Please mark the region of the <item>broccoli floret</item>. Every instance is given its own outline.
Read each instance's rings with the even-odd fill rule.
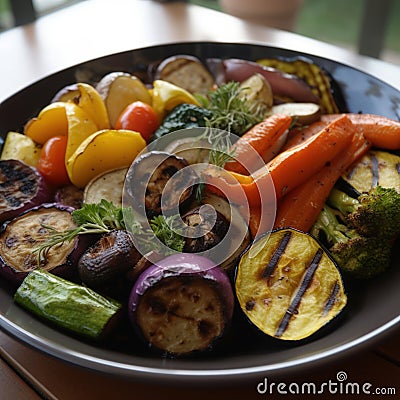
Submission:
[[[396,229],[391,229],[388,235],[386,227],[379,227],[379,234],[371,235],[368,236],[363,234],[365,223],[359,231],[357,224],[353,224],[351,220],[349,221],[350,210],[353,206],[353,202],[350,197],[340,193],[333,193],[336,198],[334,202],[341,206],[341,210],[335,209],[326,204],[320,214],[317,220],[311,230],[311,234],[324,242],[342,271],[349,276],[358,279],[368,279],[376,276],[387,269],[390,264],[392,247],[392,241],[389,240]],[[350,214],[357,214],[362,206],[361,202]],[[340,195],[343,201],[336,203]],[[371,212],[369,217],[374,218],[374,216]],[[397,233],[399,230],[399,224],[397,224]]]
[[[387,242],[378,241],[375,238],[359,236],[350,239],[345,242],[338,242],[329,249],[333,257],[343,271],[343,272],[352,277],[358,279],[369,279],[378,275],[386,270],[390,264],[391,256],[391,245]]]
[[[380,236],[389,239],[397,235],[400,231],[400,194],[393,188],[385,188],[378,186],[365,193],[361,194],[357,199],[352,198],[341,191],[337,189],[333,189],[328,200],[328,204],[342,213],[347,225],[354,229],[360,234],[367,237],[374,236]]]

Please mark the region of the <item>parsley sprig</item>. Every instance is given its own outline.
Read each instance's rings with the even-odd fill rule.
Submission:
[[[111,202],[102,199],[100,203],[92,204],[84,204],[80,209],[72,211],[72,218],[78,227],[64,231],[58,231],[46,225],[42,226],[50,232],[49,239],[33,250],[37,255],[38,266],[46,259],[50,249],[58,245],[74,240],[77,236],[85,234],[104,234],[116,229],[125,229],[137,235],[143,244],[150,246],[149,250],[157,250],[157,243],[151,240],[152,237],[157,236],[161,242],[174,251],[182,251],[184,244],[184,238],[179,234],[177,229],[170,229],[176,225],[174,220],[175,216],[165,217],[161,215],[153,218],[150,222],[151,230],[143,228],[134,218],[132,210],[127,208],[117,207]]]

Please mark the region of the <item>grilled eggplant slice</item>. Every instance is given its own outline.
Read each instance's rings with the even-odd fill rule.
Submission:
[[[101,294],[117,298],[124,297],[131,285],[128,276],[129,271],[136,265],[140,258],[140,254],[134,246],[131,235],[128,231],[122,230],[114,230],[109,233],[104,235],[92,246],[83,254],[78,263],[78,270],[80,278],[84,284]]]
[[[75,228],[77,226],[73,220],[71,213],[73,208],[57,204],[45,204],[26,211],[20,216],[4,224],[0,233],[0,274],[14,283],[20,283],[27,275],[32,270],[38,267],[38,255],[33,251],[50,238],[50,230],[62,231]],[[65,242],[50,249],[39,263],[42,269],[64,277],[72,277],[75,275],[76,265],[80,255],[81,249],[78,245],[79,240],[77,237],[71,241]]]
[[[179,55],[175,56],[172,56],[165,59],[158,65],[155,76],[155,79],[159,79],[167,81],[185,89],[191,93],[196,93],[205,94],[212,89],[215,84],[214,78],[206,67],[198,58],[187,55]]]
[[[50,201],[52,194],[50,189],[44,179],[36,169],[20,161],[19,160],[0,160],[0,223],[13,218],[25,211],[42,203]]]
[[[191,210],[182,217],[183,222],[188,226],[185,230],[185,242],[184,251],[190,253],[195,253],[207,251],[219,243],[224,237],[229,227],[229,223],[224,216],[209,205],[204,205]]]
[[[151,151],[136,158],[128,171],[125,186],[125,191],[134,202],[134,206],[138,212],[142,214],[142,208],[144,205],[146,215],[150,218],[157,215],[176,211],[181,205],[189,200],[198,181],[198,177],[192,168],[185,168],[189,166],[185,159],[169,153],[157,151]],[[178,172],[180,173],[178,178],[170,179]]]
[[[237,297],[241,308],[250,321],[261,331],[268,336],[286,341],[297,341],[309,338],[328,323],[337,317],[346,305],[347,300],[341,275],[334,261],[313,237],[305,233],[291,229],[281,229],[261,237],[243,254],[238,265],[235,283]]]
[[[55,195],[55,202],[78,209],[82,207],[83,199],[83,190],[73,185],[69,185],[58,189]]]
[[[206,193],[202,200],[202,203],[208,205],[212,206],[217,213],[221,214],[230,225],[227,235],[224,240],[228,242],[226,251],[227,257],[219,264],[226,272],[232,272],[237,263],[240,254],[250,245],[251,239],[251,235],[247,224],[237,208],[222,197],[212,194]]]
[[[378,150],[371,150],[344,173],[342,177],[345,180],[360,192],[367,192],[372,188],[378,185],[382,187],[395,188],[400,194],[400,157],[395,154]]]
[[[216,340],[222,338],[229,328],[233,314],[234,298],[231,283],[225,272],[208,259],[194,254],[182,253],[165,258],[147,269],[140,275],[131,292],[128,308],[131,322],[133,326],[148,345],[167,355],[178,356],[184,356],[209,349],[213,346]]]
[[[88,204],[99,203],[103,199],[111,202],[118,207],[122,207],[122,197],[123,187],[127,170],[127,168],[121,168],[108,171],[93,178],[86,186],[84,190],[83,202]]]

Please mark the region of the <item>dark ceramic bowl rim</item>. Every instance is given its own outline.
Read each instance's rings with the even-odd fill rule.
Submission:
[[[282,350],[291,355],[286,358],[269,361],[266,353],[264,364],[257,354],[248,354],[238,358],[196,360],[185,361],[130,356],[99,348],[80,342],[53,329],[34,319],[12,303],[12,293],[5,284],[0,282],[0,299],[6,305],[0,307],[0,328],[24,343],[53,356],[73,364],[98,371],[125,377],[143,379],[157,378],[157,382],[182,383],[189,382],[227,383],[233,376],[236,380],[286,374],[293,371],[300,371],[305,366],[319,366],[334,358],[341,357],[361,348],[370,345],[394,330],[400,321],[400,313],[391,304],[390,315],[382,320],[373,314],[375,309],[371,310],[371,326],[362,326],[363,333],[346,340],[346,334],[343,339],[331,340],[322,339],[324,348],[312,346],[308,350],[308,344]],[[148,47],[105,56],[76,65],[43,78],[23,89],[0,104],[0,132],[3,137],[8,130],[15,130],[50,100],[54,93],[43,93],[43,88],[47,86],[58,88],[72,82],[75,71],[79,68],[94,68],[99,74],[122,69],[121,62],[144,63],[149,56],[153,61],[174,54],[192,54],[201,57],[227,57],[255,59],[265,56],[275,57],[279,56],[288,57],[300,56],[315,61],[329,72],[341,86],[349,111],[354,112],[375,112],[392,118],[399,119],[400,92],[386,83],[353,67],[313,55],[254,43],[182,42],[173,44]],[[37,94],[36,101],[24,114],[13,111],[20,100],[31,94]],[[390,285],[391,280],[400,281],[400,274],[393,270],[390,277],[379,280],[377,285],[379,294],[385,295],[385,285]],[[328,338],[333,338],[350,323],[347,319],[339,330],[329,333]],[[365,301],[370,306],[372,298],[366,295]],[[374,88],[381,92],[375,100],[374,95]],[[357,102],[353,99],[360,97],[360,92],[365,97]],[[372,290],[373,286],[369,284],[367,290]],[[391,293],[396,297],[394,288]],[[353,332],[349,329],[343,333]],[[298,349],[305,348],[303,353]],[[362,325],[365,319],[360,319]]]

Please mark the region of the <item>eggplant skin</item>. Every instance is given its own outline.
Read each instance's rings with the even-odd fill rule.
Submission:
[[[48,203],[28,210],[12,220],[4,223],[0,231],[0,275],[12,282],[19,284],[27,276],[30,271],[35,269],[39,266],[37,260],[37,254],[32,252],[41,244],[45,242],[49,236],[49,230],[44,227],[48,226],[59,231],[76,228],[76,225],[71,215],[73,208],[54,203]],[[79,243],[79,239],[77,238],[69,242],[65,242],[50,249],[45,258],[40,264],[41,269],[66,278],[73,278],[76,274],[76,262],[81,250]]]
[[[133,269],[140,259],[140,254],[135,248],[130,232],[123,230],[114,230],[109,233],[104,235],[83,254],[78,263],[78,272],[81,280],[84,284],[102,294],[117,298],[123,297],[127,295],[132,284],[129,279],[129,272]]]
[[[241,309],[248,319],[259,331],[268,336],[288,343],[309,340],[329,326],[341,313],[347,305],[347,298],[342,278],[337,265],[317,240],[307,233],[288,228],[283,228],[259,237],[242,255],[238,264],[235,279],[235,291]]]
[[[186,160],[173,154],[159,151],[151,151],[136,158],[129,170],[126,177],[125,186],[126,193],[132,201],[133,208],[143,214],[150,218],[163,213],[174,212],[176,208],[188,202],[194,192],[193,188],[198,183],[198,177],[194,170],[189,168]],[[176,173],[180,173],[179,177],[174,177]]]
[[[128,304],[128,311],[131,324],[138,335],[154,352],[169,357],[185,357],[194,355],[213,349],[225,336],[231,325],[234,307],[234,297],[231,283],[225,271],[210,260],[204,257],[189,253],[182,253],[164,258],[156,264],[149,267],[139,276],[132,289]]]
[[[206,206],[201,206],[194,209],[185,214],[182,219],[187,226],[186,230],[184,251],[190,253],[196,253],[206,251],[217,245],[225,236],[229,227],[229,223],[223,215],[217,211],[215,211],[216,218],[215,223],[213,220],[214,213],[209,213]],[[213,221],[215,225],[210,225]]]
[[[51,190],[39,172],[33,167],[29,166],[20,160],[0,160],[0,223],[10,220],[28,209],[29,209],[51,200],[52,196]]]

